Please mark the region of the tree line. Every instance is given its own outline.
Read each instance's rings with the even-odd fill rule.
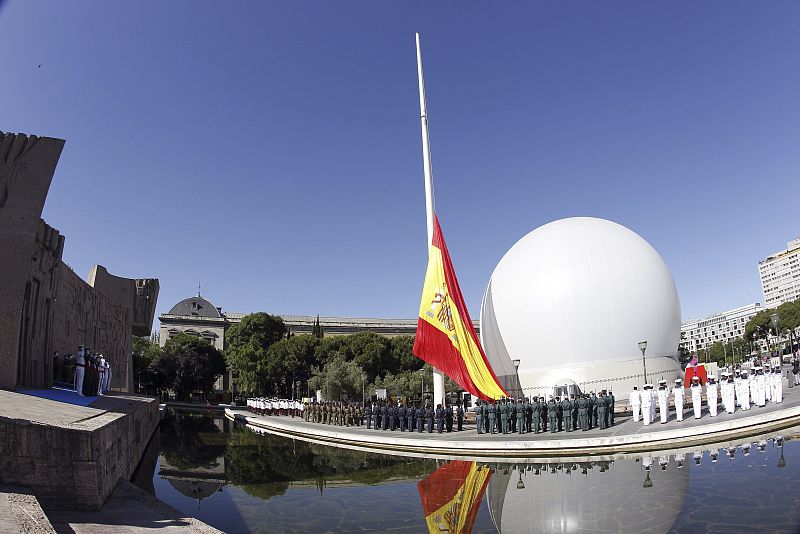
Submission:
[[[249,396],[273,396],[285,398],[313,396],[318,389],[326,399],[348,398],[356,401],[368,396],[376,389],[387,389],[389,394],[406,395],[432,391],[431,367],[411,353],[415,337],[406,335],[389,338],[370,332],[362,332],[350,335],[326,337],[317,322],[311,335],[291,335],[280,317],[261,312],[248,315],[226,330],[224,356],[207,341],[184,334],[171,337],[161,349],[154,339],[135,338],[133,346],[134,378],[140,391],[155,394],[172,391],[178,399],[189,398],[193,392],[212,394],[215,380],[224,372],[231,371],[237,394]],[[445,387],[450,392],[461,388],[447,378]]]

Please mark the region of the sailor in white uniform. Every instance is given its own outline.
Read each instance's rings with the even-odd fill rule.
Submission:
[[[683,421],[684,399],[684,390],[682,380],[679,378],[675,380],[675,385],[673,388],[674,403],[676,412],[677,421]]]
[[[649,384],[645,384],[641,397],[641,405],[642,409],[643,421],[644,425],[649,426],[652,421],[652,409],[653,398],[650,389],[653,386]]]
[[[712,417],[716,417],[717,413],[718,401],[718,386],[716,382],[716,377],[713,375],[709,375],[708,380],[706,386],[706,392],[707,402],[709,410],[709,415]]]
[[[657,392],[658,404],[660,416],[660,420],[661,424],[666,424],[668,419],[668,406],[669,390],[666,383],[666,380],[662,379],[659,383],[659,387]]]
[[[702,410],[701,403],[702,387],[699,381],[699,377],[696,376],[692,378],[691,392],[693,407],[694,415],[695,419],[700,419]]]
[[[750,393],[751,389],[749,376],[747,371],[742,371],[740,382],[741,384],[740,388],[741,394],[739,398],[742,410],[746,411],[750,409]]]
[[[86,365],[85,354],[85,350],[83,345],[80,345],[76,358],[75,388],[78,395],[83,396],[82,390]]]
[[[638,422],[640,417],[641,412],[641,408],[642,396],[636,385],[633,390],[630,394],[629,398],[629,402],[632,410],[633,418],[633,422]]]

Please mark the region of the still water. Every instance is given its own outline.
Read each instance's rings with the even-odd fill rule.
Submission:
[[[155,465],[151,490],[166,503],[219,529],[230,533],[427,532],[521,533],[526,532],[791,532],[800,532],[800,427],[782,432],[783,441],[766,436],[689,451],[666,451],[635,457],[549,461],[513,464],[458,460],[449,461],[372,454],[318,445],[256,432],[227,420],[220,414],[202,414],[169,410],[161,421],[160,434],[153,442],[149,467]]]

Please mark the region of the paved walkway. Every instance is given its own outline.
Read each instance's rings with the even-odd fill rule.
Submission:
[[[134,534],[151,532],[156,529],[166,534],[177,533],[218,534],[220,531],[196,519],[185,516],[178,511],[126,481],[120,481],[101,509],[95,512],[88,512],[53,510],[44,510],[57,533],[98,534],[115,533]]]
[[[751,434],[767,432],[800,424],[800,388],[784,388],[784,400],[781,404],[769,403],[764,408],[754,407],[748,411],[738,410],[733,414],[722,413],[712,418],[704,404],[701,419],[694,419],[690,405],[684,412],[684,421],[678,422],[672,411],[666,424],[661,424],[659,419],[652,425],[646,426],[641,421],[634,423],[631,416],[617,416],[615,425],[607,429],[595,429],[585,432],[580,431],[532,434],[478,434],[472,425],[464,431],[443,434],[374,430],[368,430],[364,427],[345,427],[306,422],[299,418],[254,415],[244,410],[228,409],[225,414],[230,418],[282,435],[324,443],[347,445],[373,450],[397,451],[506,457],[543,456],[559,454],[601,454],[653,450],[669,445],[690,445],[712,440],[733,439]]]

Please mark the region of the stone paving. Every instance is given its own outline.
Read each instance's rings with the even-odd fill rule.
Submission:
[[[605,429],[593,429],[585,432],[581,431],[532,434],[477,434],[474,425],[466,426],[464,431],[448,433],[408,432],[376,430],[368,430],[365,426],[347,427],[306,422],[301,419],[281,416],[258,416],[243,410],[225,410],[229,417],[247,417],[247,422],[259,426],[289,429],[308,435],[317,434],[322,440],[325,434],[335,433],[337,438],[343,436],[360,441],[391,441],[397,447],[412,446],[412,441],[430,443],[429,447],[473,448],[480,443],[491,447],[494,441],[498,447],[517,445],[521,448],[534,448],[545,445],[556,448],[582,447],[590,444],[589,440],[609,446],[622,443],[629,436],[633,439],[646,437],[651,441],[672,439],[678,435],[685,436],[702,433],[713,425],[727,429],[746,430],[749,423],[761,423],[765,420],[779,419],[788,413],[795,417],[800,409],[800,387],[789,388],[784,385],[784,400],[779,404],[768,402],[765,407],[752,407],[748,412],[738,409],[732,414],[725,413],[720,402],[718,416],[711,418],[704,403],[701,419],[694,419],[691,403],[684,408],[684,421],[678,422],[674,411],[670,412],[667,424],[661,424],[658,413],[654,423],[646,427],[641,420],[635,423],[630,415],[616,415],[615,426]],[[757,421],[750,419],[756,417]]]

